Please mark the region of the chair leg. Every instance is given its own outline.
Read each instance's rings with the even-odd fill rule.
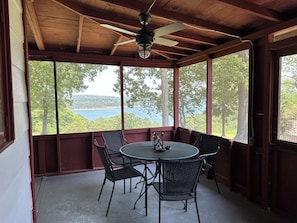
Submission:
[[[161,200],[159,197],[159,217],[158,222],[161,223]]]
[[[186,213],[187,211],[188,203],[188,199],[187,201],[186,199],[184,207],[185,211]]]
[[[212,174],[215,181],[218,192],[219,194],[220,192],[219,185],[218,184],[214,170],[213,168],[212,170]]]
[[[110,198],[107,209],[106,214],[106,216],[107,218],[108,214],[111,202],[114,190],[115,184],[115,182],[113,182],[113,186]]]
[[[106,181],[106,177],[105,176],[103,183],[98,197],[98,200],[99,202],[103,189],[104,186]]]
[[[198,219],[198,222],[200,223],[200,218],[198,209],[197,198],[197,194],[194,199],[195,201],[196,210]]]
[[[126,179],[124,179],[124,195],[126,192]]]

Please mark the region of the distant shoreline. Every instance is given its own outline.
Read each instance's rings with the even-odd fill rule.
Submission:
[[[107,106],[109,107],[94,108],[72,108],[74,109],[70,108],[69,109],[74,111],[81,110],[105,110],[114,109],[121,108],[121,106]]]

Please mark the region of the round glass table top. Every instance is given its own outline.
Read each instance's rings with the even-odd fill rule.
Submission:
[[[155,161],[160,160],[158,159],[170,160],[185,159],[193,157],[199,154],[199,149],[192,145],[184,143],[171,141],[164,141],[163,144],[164,147],[169,147],[169,149],[164,151],[158,151],[154,149],[153,142],[151,141],[145,141],[141,142],[137,142],[131,143],[125,145],[120,148],[120,152],[124,155],[128,157],[137,159]]]

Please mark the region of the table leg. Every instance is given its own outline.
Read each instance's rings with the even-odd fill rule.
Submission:
[[[145,161],[145,201],[146,215],[147,216],[148,212],[148,208],[147,205],[148,207],[147,200],[147,196],[148,198],[147,193],[148,189],[147,176],[147,161]]]
[[[148,207],[147,201],[148,197],[147,195],[148,187],[147,171],[148,167],[147,169],[147,161],[145,161],[144,168],[144,183],[142,187],[138,198],[137,199],[134,204],[134,208],[135,210],[136,206],[137,203],[144,194],[145,196],[145,203],[146,215],[147,217]],[[144,192],[143,190],[144,187]]]

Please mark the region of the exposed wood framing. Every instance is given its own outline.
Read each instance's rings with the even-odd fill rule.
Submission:
[[[33,2],[29,0],[26,0],[26,13],[27,19],[33,33],[37,46],[39,50],[45,50],[45,48],[43,40],[37,18],[33,4]]]
[[[84,17],[82,16],[80,16],[79,20],[78,35],[77,42],[77,46],[76,51],[77,53],[80,52],[81,40],[82,36],[82,32]]]
[[[183,22],[194,26],[198,26],[203,27],[206,29],[218,31],[218,32],[223,33],[234,36],[239,36],[241,35],[238,31],[225,26],[210,22],[194,17],[193,17],[179,13],[170,11],[163,8],[161,8],[154,6],[151,10],[150,12],[152,15],[164,17],[164,14],[170,20]],[[149,6],[150,5],[145,6],[143,3],[136,1],[131,2],[130,0],[109,0],[105,2],[108,2],[128,8],[139,10],[137,9],[142,8],[148,8]]]
[[[259,17],[264,18],[268,20],[274,21],[276,22],[285,20],[285,15],[277,11],[266,8],[262,6],[260,6],[251,2],[243,0],[237,1],[239,0],[218,0],[220,1],[245,10]]]

